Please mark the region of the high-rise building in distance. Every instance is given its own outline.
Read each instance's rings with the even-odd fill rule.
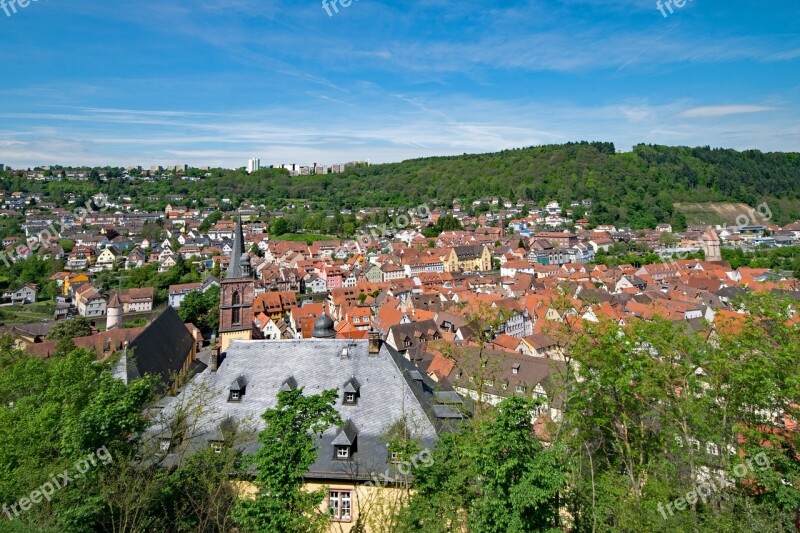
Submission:
[[[256,158],[255,158],[248,160],[248,173],[252,173],[257,171],[260,170],[260,159]]]

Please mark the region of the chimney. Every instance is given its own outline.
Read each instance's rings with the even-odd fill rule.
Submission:
[[[217,372],[219,364],[220,349],[220,345],[214,345],[211,350],[211,355],[210,364],[212,372]]]
[[[379,330],[373,329],[369,333],[369,355],[373,356],[379,354],[382,345],[381,334]]]

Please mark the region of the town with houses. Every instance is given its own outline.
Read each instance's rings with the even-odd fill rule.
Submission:
[[[205,198],[203,208],[189,207],[181,194],[170,195],[163,211],[141,211],[131,197],[97,193],[82,206],[70,196],[61,208],[36,193],[0,192],[0,217],[21,219],[22,236],[4,236],[2,260],[6,267],[36,258],[64,265],[46,281],[54,284],[53,315],[42,320],[2,325],[0,331],[15,348],[37,358],[55,358],[63,345],[49,335],[60,324],[83,319],[92,331],[72,339],[73,346],[92,351],[100,362],[112,362],[114,375],[128,385],[148,375],[158,378],[157,390],[164,394],[147,434],[156,440],[166,462],[178,462],[181,443],[190,442],[190,450],[224,452],[231,423],[243,424],[275,406],[277,391],[338,389],[344,425],[321,434],[321,453],[305,475],[307,486],[329,491],[324,504],[332,519],[331,531],[355,531],[376,474],[363,465],[388,464],[395,475],[400,455],[387,450],[381,435],[398,420],[416,419],[418,441],[428,449],[470,417],[476,402],[494,407],[517,396],[535,401],[530,422],[537,440],[548,446],[553,425],[564,421],[562,377],[570,364],[563,334],[607,321],[622,327],[663,318],[711,341],[744,319],[739,299],[749,294],[769,294],[800,301],[800,283],[794,272],[732,265],[722,258],[722,249],[765,250],[800,245],[800,222],[776,227],[762,205],[741,217],[743,226],[699,226],[676,232],[668,223],[648,230],[588,224],[593,201],[581,198],[566,205],[488,198],[441,207],[425,205],[407,209],[385,209],[389,223],[369,223],[382,207],[349,210],[363,225],[352,238],[285,240],[270,235],[272,224],[298,207],[295,203],[274,211],[248,201],[234,207],[228,199]],[[222,392],[204,401],[216,414],[207,413],[193,435],[177,438],[168,420],[179,416],[175,406],[192,402],[198,386],[209,381]],[[199,281],[170,284],[162,295],[146,282],[135,288],[104,288],[98,278],[122,280],[147,267],[164,276],[189,265]],[[213,329],[180,318],[190,295],[220,294],[211,305],[220,318]],[[4,309],[24,309],[42,303],[39,285],[27,283],[3,294]],[[646,264],[607,264],[599,260],[621,245],[660,259]],[[463,229],[429,233],[445,218]],[[492,370],[477,378],[476,359]],[[155,225],[161,230],[158,239],[144,229]],[[240,449],[251,449],[254,435]]]
[[[0,93],[0,533],[800,533],[800,32],[800,1],[527,1],[381,0],[146,2],[0,0],[4,54]]]
[[[118,311],[129,317],[157,309],[153,287],[104,292],[93,284],[94,275],[105,270],[125,271],[156,264],[159,272],[167,272],[180,260],[197,266],[207,276],[202,282],[169,286],[167,306],[178,310],[186,295],[220,285],[241,249],[245,251],[253,281],[247,312],[254,339],[310,339],[317,318],[329,316],[339,339],[365,339],[375,330],[393,348],[415,362],[434,379],[451,378],[454,369],[425,346],[429,340],[471,343],[470,317],[480,305],[506,310],[510,316],[493,337],[491,348],[517,355],[522,367],[559,356],[546,336],[547,323],[575,317],[596,322],[601,316],[624,322],[660,315],[712,331],[717,317],[735,313],[734,296],[749,291],[797,292],[800,287],[792,272],[730,267],[721,257],[721,247],[755,248],[800,245],[800,224],[698,227],[675,233],[667,223],[645,232],[605,225],[589,229],[586,218],[572,220],[572,209],[579,206],[589,213],[593,202],[579,199],[566,207],[552,201],[541,208],[524,201],[479,200],[463,206],[457,198],[450,209],[388,210],[403,222],[364,229],[356,238],[307,243],[272,240],[261,208],[247,203],[234,210],[222,199],[207,199],[208,207],[195,209],[181,205],[181,196],[176,194],[163,212],[139,212],[128,197],[93,196],[93,205],[103,206],[76,219],[73,211],[49,205],[40,195],[0,192],[0,216],[24,216],[25,239],[13,236],[2,238],[4,263],[32,257],[64,259],[64,270],[51,276],[58,286],[53,322],[6,327],[28,349],[45,356],[55,346],[43,341],[49,324],[77,316],[86,317],[100,331],[91,342],[100,343],[104,337],[119,339],[112,325],[119,322]],[[598,252],[606,252],[617,243],[635,244],[661,255],[663,260],[654,264],[608,266],[593,263]],[[5,301],[18,306],[37,302],[39,287],[28,284],[2,295]],[[455,217],[465,229],[428,238],[420,231],[445,216]],[[165,237],[153,243],[139,233],[146,222],[161,221]],[[223,218],[204,232],[199,229],[206,216],[223,209]],[[552,304],[561,294],[570,297],[570,308],[557,310]],[[675,254],[703,251],[705,259],[675,259]],[[492,211],[472,217],[467,212],[485,202]],[[58,244],[65,238],[75,243],[67,253]],[[525,384],[534,389],[548,376],[538,374],[538,382]],[[379,210],[360,209],[357,218]],[[197,347],[212,340],[197,337]],[[222,279],[212,276],[215,267]],[[281,217],[281,211],[266,216]]]

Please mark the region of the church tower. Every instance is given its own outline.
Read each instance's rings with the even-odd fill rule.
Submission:
[[[702,240],[703,249],[705,254],[705,260],[709,262],[718,262],[722,261],[721,249],[721,245],[719,237],[713,229],[709,228],[703,235]]]
[[[220,351],[224,353],[233,340],[250,340],[253,336],[253,305],[255,294],[255,282],[252,271],[249,256],[244,248],[244,239],[242,227],[241,216],[239,216],[235,232],[233,247],[226,275],[220,282],[221,287],[220,296],[220,334],[221,344]]]

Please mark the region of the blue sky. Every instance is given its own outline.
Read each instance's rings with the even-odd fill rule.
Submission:
[[[329,17],[319,0],[144,0],[128,1],[40,0],[8,17],[0,9],[0,161],[18,168],[46,164],[245,166],[247,158],[258,155],[263,163],[331,163],[359,159],[380,162],[582,140],[612,141],[624,151],[639,142],[800,152],[800,0],[693,0],[664,18],[654,0],[468,1],[434,0],[358,0]]]

